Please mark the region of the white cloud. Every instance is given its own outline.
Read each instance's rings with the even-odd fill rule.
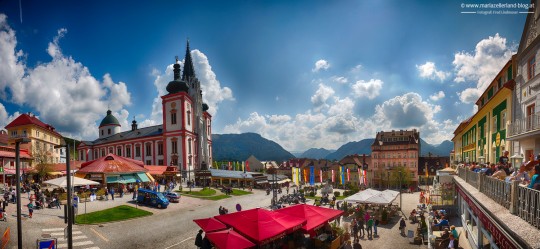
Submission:
[[[323,59],[319,59],[315,64],[315,66],[312,70],[312,72],[317,72],[321,70],[327,70],[330,66],[329,62]]]
[[[218,104],[226,100],[233,101],[235,100],[231,89],[227,87],[222,87],[220,82],[213,71],[208,59],[206,55],[197,49],[191,51],[192,58],[196,75],[200,82],[203,94],[203,102],[208,104],[209,108],[208,112],[212,115],[215,116],[218,110]],[[157,90],[157,94],[153,101],[151,118],[145,120],[140,123],[142,128],[143,127],[160,124],[162,123],[162,111],[161,96],[167,95],[166,86],[173,78],[173,64],[168,65],[163,73],[157,69],[152,70],[151,75],[155,77],[154,84]],[[184,60],[178,62],[183,70]]]
[[[330,78],[332,79],[331,80],[334,82],[336,82],[340,84],[344,84],[348,82],[348,79],[346,77],[340,76],[334,76]]]
[[[62,53],[59,44],[60,39],[67,33],[67,29],[59,29],[57,34],[49,44],[47,49],[52,61],[42,63],[33,68],[28,68],[22,59],[24,51],[16,51],[17,42],[15,33],[7,23],[5,15],[0,14],[0,60],[3,65],[0,69],[0,95],[5,100],[21,106],[26,106],[37,112],[41,120],[56,127],[58,131],[66,135],[76,136],[85,139],[95,139],[97,135],[97,123],[104,117],[108,104],[113,111],[121,113],[127,113],[124,108],[131,104],[130,94],[124,82],[115,83],[108,74],[104,75],[102,81],[97,80],[83,64]],[[125,122],[121,117],[117,117],[121,122]]]
[[[416,67],[420,73],[420,77],[425,78],[427,78],[433,80],[440,80],[442,83],[449,75],[450,77],[450,73],[439,70],[436,69],[435,63],[428,61],[425,64],[421,65],[416,65]]]
[[[468,88],[460,93],[460,100],[465,103],[474,103],[480,95],[484,91],[504,65],[508,62],[515,50],[515,46],[508,46],[506,42],[506,38],[502,37],[497,33],[494,37],[490,36],[487,38],[480,41],[476,46],[474,53],[464,52],[459,52],[455,54],[453,63],[456,74],[454,81],[457,82],[475,82],[476,86],[473,88]]]
[[[434,94],[430,96],[430,99],[433,101],[437,101],[445,97],[445,93],[443,91],[439,91],[439,92]]]
[[[357,65],[350,70],[352,74],[353,73],[357,73],[361,71],[363,67],[363,66],[359,64]]]
[[[366,82],[367,81],[360,80],[356,82],[356,83],[352,85],[353,95],[358,98],[365,97],[369,99],[373,99],[379,95],[383,85],[383,81],[382,81],[378,79],[370,79],[370,80]]]
[[[314,107],[318,109],[322,108],[326,106],[326,102],[331,96],[335,94],[335,91],[330,87],[323,84],[319,84],[319,87],[315,93],[311,98],[311,102],[313,103]]]

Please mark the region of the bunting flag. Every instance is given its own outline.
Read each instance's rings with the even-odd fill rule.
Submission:
[[[314,165],[310,166],[310,185],[313,186],[315,181],[315,177],[314,166],[312,166]]]
[[[297,176],[297,172],[295,168],[291,168],[292,177],[292,181],[297,185],[298,185],[297,180],[298,180]]]
[[[321,184],[323,181],[322,170],[321,168],[319,172],[321,173],[319,173],[320,179]]]
[[[345,184],[345,169],[344,167],[340,167],[340,176],[341,184]]]
[[[347,181],[350,182],[350,169],[348,168],[346,169],[347,173]]]
[[[249,163],[249,161],[246,161],[246,169],[249,173],[250,172]]]
[[[302,170],[301,172],[300,168],[296,168],[298,172],[298,183],[300,183],[302,179]]]
[[[332,176],[331,181],[334,182],[335,182],[335,173],[333,169],[332,170]]]
[[[343,171],[342,166],[339,166],[339,177],[338,175],[340,182],[340,184],[343,184],[343,176],[342,178],[343,174],[342,169]]]
[[[242,161],[242,171],[246,172],[245,171],[245,163],[246,162]]]
[[[232,170],[232,166],[230,160],[228,163],[228,170]]]
[[[364,184],[366,187],[368,183],[367,176],[368,173],[367,170],[364,170],[364,174],[363,172],[364,178]]]
[[[362,171],[359,167],[358,170],[359,183],[362,183],[363,181],[363,176]]]

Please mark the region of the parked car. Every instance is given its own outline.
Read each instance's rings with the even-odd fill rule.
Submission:
[[[154,206],[158,208],[166,208],[169,204],[169,200],[166,198],[164,196],[161,192],[157,192],[147,189],[138,188],[138,193],[137,202],[141,204],[146,205]]]
[[[168,202],[179,203],[180,197],[180,195],[174,192],[163,192],[164,197],[170,201]]]

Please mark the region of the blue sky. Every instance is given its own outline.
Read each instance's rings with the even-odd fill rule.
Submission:
[[[197,77],[201,80],[204,95],[214,119],[213,133],[233,133],[256,132],[292,151],[301,151],[314,147],[336,149],[344,143],[374,137],[377,131],[418,128],[427,142],[438,143],[451,138],[457,125],[476,110],[473,104],[495,75],[517,49],[525,21],[526,14],[486,15],[462,14],[461,2],[452,1],[157,1],[150,3],[142,1],[22,1],[15,1],[0,1],[0,126],[4,126],[21,113],[32,112],[67,136],[91,140],[97,138],[97,126],[109,107],[123,124],[122,129],[127,130],[134,115],[141,126],[161,124],[160,96],[165,93],[165,86],[172,78],[172,64],[175,56],[184,57],[186,41],[189,37]]]

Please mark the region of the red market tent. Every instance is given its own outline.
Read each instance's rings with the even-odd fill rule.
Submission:
[[[240,234],[236,232],[231,229],[228,230],[214,232],[208,233],[207,232],[206,236],[215,246],[216,248],[223,249],[240,249],[251,248],[256,245],[244,237]]]
[[[297,217],[306,219],[307,223],[302,227],[303,232],[308,232],[318,228],[325,224],[325,223],[334,219],[338,217],[343,214],[343,211],[339,210],[321,207],[314,206],[305,204],[299,204],[280,209],[273,211],[276,212],[286,214]]]
[[[215,216],[215,218],[227,225],[233,227],[238,232],[257,244],[259,245],[264,244],[281,237],[294,231],[301,228],[306,223],[306,219],[258,208],[252,209],[219,216]]]
[[[200,219],[192,220],[205,232],[210,232],[214,231],[223,230],[227,228],[227,226],[218,220],[214,218],[209,218]]]

